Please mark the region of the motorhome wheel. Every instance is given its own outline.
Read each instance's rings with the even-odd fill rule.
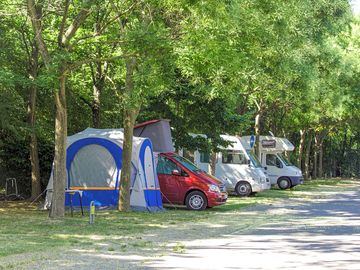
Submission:
[[[197,191],[193,191],[188,194],[186,198],[186,205],[189,210],[203,210],[207,208],[207,200],[205,195],[201,192]]]
[[[249,183],[244,181],[241,181],[236,185],[235,190],[237,194],[238,195],[242,197],[248,196],[252,193],[252,189],[250,184]]]
[[[287,189],[291,187],[291,184],[289,179],[284,177],[282,177],[278,179],[278,184],[279,188],[285,190],[283,189]]]

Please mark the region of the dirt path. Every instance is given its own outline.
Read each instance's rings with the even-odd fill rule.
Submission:
[[[10,256],[4,259],[0,264],[5,269],[140,269],[332,269],[359,269],[360,263],[360,185],[354,185],[349,187],[340,189],[335,187],[322,187],[321,191],[310,193],[302,199],[294,199],[282,200],[272,205],[258,205],[236,212],[218,213],[210,222],[180,224],[175,228],[164,228],[160,230],[149,231],[146,235],[138,236],[133,242],[126,246],[120,246],[114,241],[104,243],[104,249],[85,249],[57,250],[33,254]]]

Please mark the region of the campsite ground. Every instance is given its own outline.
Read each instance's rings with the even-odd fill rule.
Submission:
[[[359,181],[341,180],[318,180],[309,182],[292,190],[270,190],[249,198],[231,197],[226,205],[201,212],[193,212],[182,209],[170,209],[162,213],[119,213],[115,211],[98,212],[95,225],[89,225],[86,217],[81,217],[78,212],[75,217],[67,216],[64,221],[47,219],[47,212],[37,211],[35,207],[19,202],[0,202],[0,269],[127,269],[131,268],[158,269],[218,269],[222,268],[235,269],[243,267],[245,269],[289,269],[297,266],[311,268],[313,264],[316,269],[355,269],[360,263],[358,258],[360,239],[360,210],[359,206],[360,185]]]

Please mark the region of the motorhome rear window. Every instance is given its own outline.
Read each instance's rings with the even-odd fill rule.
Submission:
[[[245,156],[242,152],[228,151],[224,151],[222,154],[222,163],[225,164],[247,164],[247,160]]]
[[[199,152],[200,154],[200,163],[209,163],[210,157],[209,153],[207,152]]]

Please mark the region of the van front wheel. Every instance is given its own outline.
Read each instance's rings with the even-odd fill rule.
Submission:
[[[277,182],[280,189],[284,190],[290,188],[291,186],[290,180],[289,179],[285,177],[280,177],[282,178],[279,178]]]
[[[192,191],[186,196],[186,200],[185,200],[187,208],[187,209],[191,210],[195,210],[198,211],[203,210],[207,208],[207,199],[205,195],[202,192],[198,191]]]
[[[236,194],[242,197],[246,197],[250,195],[252,193],[252,189],[251,186],[248,182],[242,181],[238,183],[235,188],[235,192],[238,193]]]

